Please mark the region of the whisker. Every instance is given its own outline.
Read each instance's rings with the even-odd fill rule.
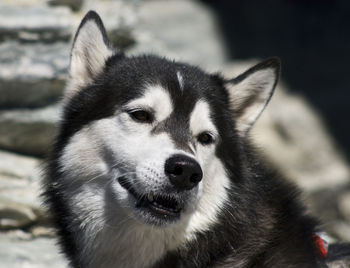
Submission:
[[[115,164],[110,167],[112,169],[116,167],[121,166],[127,167],[128,165],[127,166],[126,162],[119,162]]]
[[[95,180],[108,174],[109,173],[102,173],[100,174],[95,176],[91,178],[86,182],[89,183]]]
[[[123,177],[127,175],[133,175],[137,173],[135,172],[125,172],[121,174],[116,177],[117,178]]]

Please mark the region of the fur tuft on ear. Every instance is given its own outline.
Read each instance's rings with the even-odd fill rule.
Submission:
[[[77,91],[91,82],[93,78],[101,72],[108,58],[114,54],[114,50],[110,47],[109,42],[105,28],[101,19],[97,13],[93,11],[89,11],[83,19],[75,35],[72,48],[69,73],[70,77],[66,90],[66,97],[74,95]]]
[[[248,132],[260,115],[268,103],[274,91],[274,89],[278,81],[281,67],[279,58],[274,57],[266,60],[256,65],[237,77],[226,82],[226,86],[228,90],[232,111],[234,111],[237,124],[237,129],[243,136]]]

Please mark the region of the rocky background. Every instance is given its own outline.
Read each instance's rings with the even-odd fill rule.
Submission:
[[[199,65],[209,71],[220,70],[230,78],[259,60],[231,61],[213,11],[202,2],[186,0],[169,1],[143,0],[103,0],[98,1],[80,0],[0,0],[0,267],[30,268],[51,267],[67,267],[67,263],[59,253],[49,219],[40,201],[40,166],[53,138],[59,115],[61,97],[67,72],[72,35],[84,14],[91,9],[96,10],[103,18],[111,39],[115,45],[130,54],[151,52]],[[330,135],[322,120],[302,95],[294,93],[282,80],[272,101],[251,134],[267,160],[274,164],[301,187],[311,212],[322,220],[324,230],[328,232],[330,240],[350,241],[350,172],[348,163]]]

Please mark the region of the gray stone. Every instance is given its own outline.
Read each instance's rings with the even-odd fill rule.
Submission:
[[[209,8],[198,1],[188,1],[180,0],[178,1],[143,1],[138,10],[139,14],[139,20],[133,32],[136,40],[135,46],[130,49],[129,53],[133,55],[141,53],[153,53],[173,59],[181,60],[193,64],[197,64],[210,71],[217,71],[221,69],[227,57],[226,49],[222,42],[222,37],[216,24],[214,15]]]
[[[329,232],[343,242],[350,242],[350,225],[348,222],[341,220],[337,219],[339,220],[332,222],[332,224],[333,225],[329,226],[326,225],[327,230],[329,227],[330,231]]]
[[[70,45],[63,43],[57,43],[49,45],[39,44],[28,44],[24,45],[17,42],[7,42],[0,44],[0,109],[18,107],[36,107],[45,105],[51,103],[56,102],[62,94],[65,82],[67,68],[69,64]]]
[[[0,229],[3,230],[19,228],[26,228],[35,224],[45,224],[48,220],[44,212],[39,199],[40,188],[39,177],[32,180],[25,178],[17,178],[6,176],[0,174]]]
[[[23,1],[16,0],[12,2],[8,1],[0,3],[0,42],[8,40],[17,40],[21,42],[39,42],[50,43],[60,41],[70,41],[85,13],[90,10],[94,10],[98,12],[103,19],[107,31],[112,40],[123,47],[133,44],[133,39],[130,33],[138,19],[135,8],[138,1],[120,0],[94,1],[85,1],[86,3],[81,6],[83,1],[79,0],[68,1],[64,0],[38,1],[33,0]],[[73,14],[67,5],[76,10],[80,8],[83,10],[78,14]],[[58,5],[59,7],[51,7],[45,4]]]
[[[0,230],[5,230],[19,228],[23,228],[36,222],[37,216],[31,207],[24,204],[15,202],[0,198]]]
[[[0,175],[11,177],[18,179],[24,178],[28,180],[33,180],[39,177],[40,175],[39,169],[40,161],[36,158],[25,156],[20,155],[4,151],[0,151]]]
[[[312,192],[308,192],[305,196],[309,209],[313,215],[317,217],[322,224],[321,225],[322,229],[332,236],[338,240],[343,241],[350,241],[350,228],[349,219],[347,218],[349,209],[346,199],[350,192],[350,184],[348,183],[343,185],[333,186],[327,189],[323,188]]]
[[[57,105],[36,109],[26,109],[7,111],[0,112],[0,148],[29,155],[42,156],[46,155],[54,137],[55,133],[55,127],[59,118],[59,108]]]
[[[0,109],[20,107],[26,108],[43,106],[56,102],[60,97],[64,88],[68,65],[71,45],[71,36],[76,30],[83,16],[87,10],[94,9],[101,15],[111,40],[118,48],[125,48],[131,46],[135,41],[130,30],[138,19],[133,4],[126,1],[92,1],[79,16],[75,16],[68,10],[64,8],[48,8],[41,2],[29,1],[28,5],[23,5],[0,4],[0,41],[9,40],[0,44]],[[31,41],[23,44],[24,40]]]
[[[343,260],[334,261],[330,262],[327,263],[328,267],[329,268],[346,268],[350,267],[350,257],[345,257],[345,259]]]
[[[19,155],[3,151],[0,151],[0,229],[26,228],[34,224],[46,224],[48,219],[41,204],[40,196],[40,162],[38,159]]]
[[[18,233],[0,233],[0,253],[1,267],[22,268],[64,268],[68,267],[68,264],[64,257],[59,253],[59,249],[55,244],[55,240],[51,238],[46,238],[42,237],[34,239],[19,238]]]
[[[293,180],[306,190],[311,191],[334,188],[344,184],[348,182],[350,177],[350,170],[344,157],[324,125],[321,119],[302,96],[295,95],[287,92],[281,85],[277,90],[275,95],[265,113],[257,124],[256,130],[253,134],[266,151],[271,160]]]
[[[140,0],[116,0],[102,1],[86,0],[82,8],[83,12],[81,13],[84,14],[90,10],[96,11],[101,17],[105,26],[110,40],[112,44],[116,47],[123,49],[128,48],[135,44],[135,38],[133,32],[139,19],[136,9],[137,4]],[[81,17],[76,17],[74,28],[76,28],[80,22]]]
[[[110,0],[104,1],[86,0],[83,9],[82,16],[90,10],[95,10],[101,17],[105,26],[107,31],[110,31],[114,29],[131,29],[135,27],[139,19],[136,9],[138,0]],[[76,17],[75,26],[81,21],[81,16]]]
[[[11,202],[22,203],[31,206],[36,210],[40,210],[40,202],[38,198],[40,190],[41,164],[42,164],[40,160],[36,158],[25,156],[3,151],[0,151],[0,196],[1,200],[10,200]]]
[[[35,238],[40,237],[47,237],[52,238],[56,237],[56,234],[53,228],[51,227],[38,225],[34,225],[27,231],[30,232],[31,237]]]
[[[13,5],[1,3],[0,6],[0,42],[11,39],[16,39],[25,42],[33,42],[40,41],[44,42],[67,41],[70,39],[72,32],[72,27],[73,19],[70,10],[64,7],[56,8],[50,8],[44,5],[37,5],[33,4],[32,6],[20,7]]]
[[[345,193],[338,195],[338,199],[339,207],[340,214],[345,218],[347,222],[350,222],[350,187],[346,187],[348,188],[342,188],[347,190]]]
[[[48,4],[52,6],[66,6],[70,7],[73,11],[77,11],[81,9],[82,6],[84,1],[82,0],[47,0]]]
[[[38,177],[32,180],[25,178],[20,179],[7,176],[0,175],[0,205],[8,204],[12,211],[14,209],[17,207],[20,211],[20,206],[23,206],[25,211],[29,209],[35,214],[38,221],[44,213],[39,196],[40,194],[40,178]]]

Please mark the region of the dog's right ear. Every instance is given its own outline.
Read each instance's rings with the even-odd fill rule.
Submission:
[[[92,79],[100,73],[104,67],[107,59],[114,54],[114,50],[110,46],[106,31],[101,19],[97,13],[93,11],[89,11],[83,19],[75,35],[71,55],[69,74],[69,80],[66,88],[65,97],[70,97],[92,81]]]

